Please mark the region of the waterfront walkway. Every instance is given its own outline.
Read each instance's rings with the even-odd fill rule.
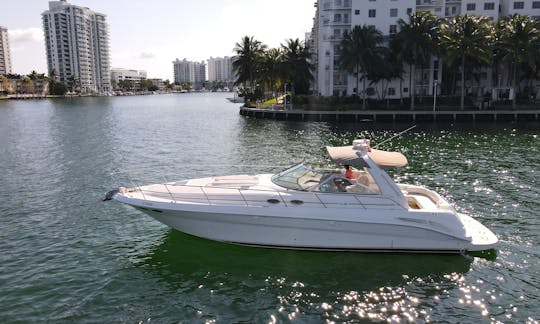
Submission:
[[[433,111],[395,110],[359,110],[337,111],[302,110],[298,109],[292,110],[266,109],[240,107],[240,114],[244,116],[282,120],[325,121],[364,122],[370,121],[391,122],[430,121],[444,121],[457,122],[480,121],[522,121],[539,120],[540,109],[526,110],[455,110]]]

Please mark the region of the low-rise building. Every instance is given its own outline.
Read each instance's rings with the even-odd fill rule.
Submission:
[[[118,68],[112,68],[111,71],[111,83],[114,90],[136,90],[140,88],[141,80],[147,79],[147,72],[143,70],[128,69]],[[132,89],[125,89],[130,87]]]

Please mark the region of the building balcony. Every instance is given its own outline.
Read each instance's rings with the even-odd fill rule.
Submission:
[[[350,26],[351,22],[351,20],[349,19],[331,20],[327,19],[328,20],[323,20],[323,26]]]
[[[417,7],[426,7],[441,6],[443,5],[443,1],[441,0],[416,0],[416,3]]]
[[[351,5],[351,0],[346,0],[338,1],[332,0],[334,1],[327,1],[323,3],[322,10],[343,10],[345,9],[350,10],[352,6]]]
[[[336,35],[326,36],[326,34],[323,38],[324,41],[341,41],[343,39],[343,35]]]

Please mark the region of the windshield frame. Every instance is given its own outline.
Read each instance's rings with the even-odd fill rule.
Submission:
[[[287,189],[295,190],[304,191],[308,190],[311,186],[307,187],[300,184],[301,180],[302,179],[311,173],[315,175],[320,173],[308,166],[304,165],[304,163],[300,163],[272,176],[271,180],[274,184]],[[312,184],[315,185],[315,183]]]

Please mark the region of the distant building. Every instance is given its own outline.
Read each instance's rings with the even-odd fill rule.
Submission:
[[[133,89],[139,88],[141,80],[146,79],[147,77],[147,72],[142,70],[127,69],[117,68],[112,68],[111,71],[111,79],[112,89],[115,90],[122,88],[122,81],[129,81],[132,83]]]
[[[10,50],[8,36],[8,30],[4,27],[0,26],[0,75],[3,75],[12,73],[11,59],[10,54]]]
[[[527,15],[540,21],[540,0],[532,0],[427,0],[319,0],[315,2],[316,11],[313,28],[306,44],[310,45],[311,60],[316,66],[312,91],[322,96],[359,94],[362,89],[362,82],[371,82],[364,78],[360,83],[360,89],[356,89],[356,78],[354,74],[339,68],[339,46],[345,34],[349,32],[356,26],[366,25],[375,27],[382,32],[386,40],[392,35],[399,32],[399,18],[408,21],[408,15],[416,12],[425,11],[430,12],[439,18],[447,18],[465,14],[485,16],[495,21],[503,17],[511,16],[515,14]],[[424,66],[414,72],[416,94],[432,95],[434,90],[442,79],[442,62],[435,56]],[[406,97],[410,96],[409,84],[396,79],[389,83],[385,95],[389,98],[397,98],[402,94]],[[489,71],[484,74],[482,83],[485,90],[498,81],[492,79],[492,75]],[[404,80],[409,79],[408,67],[403,75]],[[372,85],[367,85],[368,91]]]
[[[232,62],[231,57],[225,56],[227,57],[222,57],[216,58],[210,57],[208,60],[208,82],[217,82],[230,83],[234,82],[234,77],[232,71]]]
[[[163,79],[155,78],[151,79],[147,79],[155,86],[158,87],[158,90],[164,90],[165,88],[165,81],[164,83]]]
[[[71,88],[75,82],[82,93],[89,94],[105,94],[111,91],[109,39],[108,25],[106,21],[106,15],[92,11],[89,8],[68,4],[66,0],[49,1],[49,10],[42,13],[42,17],[46,46],[48,71],[50,75],[55,75],[56,81],[64,82]]]
[[[174,83],[186,87],[196,90],[200,90],[204,87],[204,83],[206,79],[206,66],[204,62],[196,62],[188,61],[185,59],[181,60],[177,59],[171,63],[173,63],[174,75]]]

